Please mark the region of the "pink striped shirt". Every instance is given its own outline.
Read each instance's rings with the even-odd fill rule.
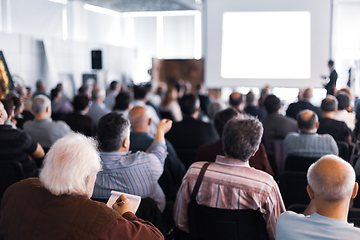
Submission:
[[[196,198],[198,204],[216,208],[231,209],[252,209],[261,211],[266,222],[270,239],[275,239],[276,220],[282,212],[286,211],[278,186],[271,175],[257,169],[250,167],[248,161],[246,162],[221,156],[217,156],[216,161],[210,165],[205,174],[203,180]],[[178,193],[175,205],[175,222],[178,228],[189,233],[187,222],[187,210],[191,194],[200,171],[205,162],[196,162],[191,165],[183,179],[183,181]]]

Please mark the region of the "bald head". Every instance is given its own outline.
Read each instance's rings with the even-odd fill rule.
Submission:
[[[298,113],[297,117],[297,121],[298,127],[299,128],[301,132],[309,133],[310,132],[316,132],[316,131],[318,127],[318,117],[316,113],[312,111],[307,109],[308,110],[304,110]]]
[[[349,200],[352,195],[355,184],[355,173],[353,167],[348,163],[342,159],[337,156],[333,155],[325,155],[317,161],[310,166],[307,175],[309,185],[311,189],[314,193],[315,198],[319,198],[329,202],[335,202],[343,200]]]
[[[132,131],[135,132],[148,132],[150,129],[151,118],[149,113],[146,108],[139,106],[132,108],[130,112],[129,113],[129,119],[132,127]]]
[[[0,125],[3,125],[8,117],[7,113],[2,102],[0,100]]]
[[[242,102],[243,98],[242,94],[238,92],[232,92],[234,93],[230,94],[229,99],[229,103],[232,107],[236,108],[239,107],[239,106]]]
[[[304,91],[303,95],[303,99],[309,101],[310,101],[313,96],[313,92],[312,88],[308,88]]]

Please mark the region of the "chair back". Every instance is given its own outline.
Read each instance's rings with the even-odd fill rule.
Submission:
[[[191,238],[197,240],[237,240],[241,239],[254,240],[265,240],[269,239],[264,218],[259,210],[246,209],[242,210],[233,210],[214,208],[201,205],[198,205],[193,208],[195,210],[188,213],[188,220]]]
[[[197,153],[198,153],[198,149],[190,149],[176,148],[175,150],[179,158],[182,162],[184,165],[186,170],[188,169],[190,165],[196,161]]]
[[[287,157],[285,161],[285,171],[289,171],[304,172],[306,173],[311,164],[318,160],[320,158],[316,157],[309,157],[293,156],[291,155]]]
[[[24,172],[23,167],[20,162],[16,161],[0,161],[0,201],[2,198],[4,193],[8,187],[17,182],[26,178]]]
[[[285,156],[284,144],[284,140],[280,139],[276,139],[274,140],[263,140],[263,143],[265,147],[266,153],[267,153],[270,164],[273,169],[275,175],[275,179],[278,179],[284,171],[286,155]]]
[[[279,182],[279,186],[282,197],[286,208],[293,204],[304,204],[308,205],[310,203],[310,199],[307,193],[306,187],[308,186],[306,173],[302,172],[284,172],[280,178]]]
[[[350,158],[350,152],[348,143],[343,141],[338,141],[336,142],[339,150],[339,157],[340,157],[345,160],[349,162]]]

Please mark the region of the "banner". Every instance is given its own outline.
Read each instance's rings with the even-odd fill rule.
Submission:
[[[5,58],[2,51],[0,51],[0,99],[4,99],[6,94],[11,90],[14,86],[9,70],[6,63]]]

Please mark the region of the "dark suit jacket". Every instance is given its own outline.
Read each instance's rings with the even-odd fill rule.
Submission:
[[[90,117],[83,115],[79,113],[70,113],[72,114],[68,114],[63,117],[63,121],[65,121],[70,127],[74,132],[78,132],[83,134],[87,136],[94,136],[94,127],[92,119]]]
[[[175,201],[177,191],[181,185],[182,179],[186,172],[184,166],[178,157],[171,143],[167,139],[166,141],[167,150],[168,154],[165,160],[164,170],[163,174],[158,181],[164,192],[166,197],[167,201],[171,200]],[[150,147],[154,140],[154,137],[148,133],[144,132],[130,132],[130,150],[134,153],[138,151],[146,151]]]
[[[342,121],[338,121],[334,119],[328,118],[320,118],[319,121],[319,127],[317,131],[318,134],[330,134],[335,140],[336,141],[344,141],[346,142],[348,137],[350,134],[350,130],[347,126],[346,123]]]
[[[335,69],[330,73],[329,80],[329,81],[325,86],[326,91],[327,89],[327,94],[331,94],[334,95],[334,88],[336,85],[337,80],[338,76],[338,75]]]
[[[286,111],[286,116],[296,119],[297,114],[301,111],[307,109],[314,111],[318,116],[318,118],[320,118],[322,117],[322,113],[320,109],[321,108],[316,107],[309,102],[307,101],[299,101],[295,103],[291,103]]]
[[[246,106],[244,110],[245,112],[246,113],[253,116],[257,117],[260,121],[264,118],[265,118],[267,114],[264,110],[257,106]]]
[[[201,145],[198,150],[198,153],[196,161],[206,161],[215,162],[217,154],[218,155],[226,156],[223,150],[223,146],[222,141],[219,141],[215,143]],[[249,162],[250,166],[255,168],[266,172],[273,176],[274,176],[274,172],[273,171],[268,160],[264,145],[262,143],[259,145],[259,149],[254,156],[250,157]]]
[[[263,141],[266,140],[284,139],[289,132],[296,132],[298,131],[297,126],[297,121],[293,119],[282,115],[278,113],[271,113],[273,114],[268,114],[262,121],[264,130],[263,137]]]

